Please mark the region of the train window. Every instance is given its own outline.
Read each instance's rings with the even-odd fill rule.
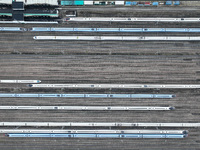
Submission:
[[[146,31],[149,30],[145,28],[144,30]]]
[[[128,20],[131,20],[131,18],[128,18]]]
[[[91,85],[91,87],[94,87],[94,85]]]
[[[58,107],[54,107],[54,109],[58,109]]]
[[[181,20],[184,20],[184,18],[181,18]]]

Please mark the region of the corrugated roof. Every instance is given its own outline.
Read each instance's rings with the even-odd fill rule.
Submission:
[[[58,5],[58,0],[16,0],[16,2],[25,2],[23,3],[27,5],[38,4],[45,4],[54,5]],[[0,3],[5,4],[12,4],[12,0],[0,0]]]

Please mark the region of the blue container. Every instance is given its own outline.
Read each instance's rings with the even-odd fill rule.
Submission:
[[[130,6],[132,2],[126,1],[125,5],[126,5]]]
[[[73,5],[73,1],[67,0],[62,0],[61,3],[62,6],[69,5]]]
[[[172,5],[172,1],[166,1],[166,5]]]
[[[137,5],[137,2],[132,2],[132,5]]]
[[[154,6],[158,6],[160,4],[157,2],[153,2],[152,5]]]
[[[174,5],[180,5],[180,1],[174,1]]]

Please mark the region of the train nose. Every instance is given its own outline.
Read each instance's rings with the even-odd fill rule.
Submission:
[[[172,97],[175,98],[177,96],[173,94]]]
[[[27,86],[31,87],[34,85],[30,84]]]
[[[34,36],[33,39],[36,40],[37,38],[38,37]]]
[[[188,137],[188,134],[186,134],[183,136],[184,138]]]
[[[168,109],[172,110],[175,110],[175,107],[171,107]]]
[[[189,132],[186,130],[182,132],[184,133],[182,134],[186,134],[186,136]]]

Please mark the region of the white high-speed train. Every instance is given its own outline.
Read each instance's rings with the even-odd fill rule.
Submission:
[[[184,88],[188,89],[193,88],[200,88],[200,85],[196,84],[197,85],[193,84],[30,84],[27,86],[32,87],[36,87],[41,88],[39,87],[46,88],[166,88],[164,89],[171,88],[184,89]]]
[[[39,83],[42,81],[38,80],[0,80],[0,83]]]
[[[0,133],[87,133],[85,134],[90,133],[136,133],[153,134],[186,134],[189,132],[186,130],[69,130],[61,129],[63,130],[53,129],[0,129]]]
[[[176,108],[174,107],[164,107],[146,106],[0,106],[0,110],[7,110],[5,109],[12,110],[69,110],[67,111],[74,110],[86,110],[93,111],[91,110],[103,111],[107,111],[105,110],[112,111],[128,111],[138,110],[142,111],[149,110],[163,110],[161,111],[168,110],[173,110]]]
[[[84,17],[74,17],[72,18],[68,18],[65,20],[70,21],[78,21],[89,22],[87,21],[93,22],[91,21],[98,22],[103,21],[120,22],[143,22],[141,21],[148,22],[200,22],[200,18],[135,18],[119,17],[111,17],[113,18],[107,17],[92,17],[88,18]]]
[[[200,40],[200,36],[34,36],[33,39],[36,40],[65,40],[69,41],[73,40],[77,41],[81,40],[86,41],[198,41]]]
[[[38,126],[43,127],[65,127],[63,126],[70,127],[200,127],[200,123],[137,123],[119,122],[0,122],[0,126],[7,127],[19,126],[24,127],[30,127],[30,126],[34,127]]]

